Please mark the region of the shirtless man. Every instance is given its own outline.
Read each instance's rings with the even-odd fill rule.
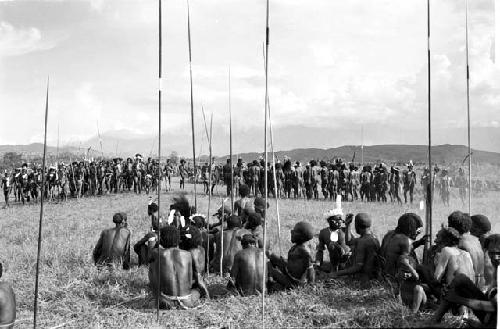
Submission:
[[[313,266],[314,263],[311,251],[305,243],[313,239],[313,227],[308,222],[298,222],[291,231],[291,242],[294,244],[289,251],[287,260],[274,254],[266,253],[269,259],[268,268],[269,277],[273,278],[277,285],[275,285],[277,290],[288,289],[303,285],[306,283],[315,283],[315,272]]]
[[[351,248],[352,254],[348,262],[351,265],[346,269],[335,272],[330,276],[333,278],[348,275],[353,275],[361,281],[365,285],[369,283],[369,280],[377,278],[378,274],[377,261],[377,255],[380,248],[380,244],[378,240],[373,234],[371,230],[371,219],[369,215],[365,213],[360,213],[355,216],[355,232],[361,236],[359,238],[351,239],[352,235],[350,230],[350,226],[352,222],[352,218],[346,219],[346,239],[347,243]]]
[[[407,213],[398,218],[398,224],[392,235],[387,234],[384,238],[381,250],[381,254],[385,261],[384,272],[393,282],[397,282],[398,287],[396,295],[401,297],[402,302],[409,307],[413,313],[417,312],[426,301],[426,296],[422,285],[418,284],[419,276],[417,272],[417,261],[415,253],[412,252],[414,241],[418,235],[417,227],[419,220],[418,215],[411,213]]]
[[[258,212],[248,213],[248,218],[245,227],[245,229],[249,230],[253,236],[257,239],[258,247],[261,248],[263,247],[263,229],[262,224],[263,220],[261,214],[257,213]]]
[[[437,233],[436,244],[442,246],[440,252],[436,255],[434,276],[437,281],[444,279],[445,286],[451,284],[455,276],[460,273],[464,274],[472,280],[476,279],[475,278],[472,259],[468,252],[459,248],[460,235],[458,231],[451,227],[444,227]]]
[[[252,233],[250,231],[241,228],[241,220],[239,216],[232,215],[227,222],[227,230],[224,230],[222,234],[223,246],[223,250],[221,247],[221,232],[218,232],[215,237],[216,247],[216,251],[213,259],[211,265],[214,270],[218,270],[220,267],[221,255],[222,253],[222,264],[224,273],[230,273],[233,265],[235,254],[242,249],[240,242],[243,235]]]
[[[113,217],[113,222],[117,225],[113,228],[103,230],[93,252],[93,257],[94,261],[97,266],[104,265],[110,265],[114,263],[123,263],[123,269],[128,270],[130,267],[130,232],[126,227],[125,229],[122,216],[117,212]]]
[[[202,274],[200,275],[205,275],[205,265],[206,267],[205,258],[205,250],[202,244],[203,240],[202,235],[200,231],[197,227],[193,226],[187,226],[181,230],[180,245],[178,246],[182,249],[190,252],[194,260],[194,266],[196,266],[196,272]]]
[[[489,256],[485,248],[485,242],[486,238],[490,235],[491,225],[490,221],[486,216],[478,214],[471,217],[472,223],[471,229],[470,231],[472,235],[476,236],[479,240],[483,249],[484,255],[484,272],[485,284],[488,288],[494,280],[493,273],[494,275],[494,269]]]
[[[189,252],[178,248],[180,238],[179,234],[179,230],[172,226],[165,226],[160,231],[160,248],[154,250],[149,268],[149,279],[151,288],[156,300],[159,300],[160,308],[164,309],[177,308],[187,309],[195,307],[199,302],[200,297],[204,296],[209,299],[208,291],[201,274],[196,270],[200,268],[196,258]],[[158,284],[160,284],[161,291],[158,296]],[[157,271],[160,265],[160,272]]]
[[[321,267],[323,264],[323,254],[325,249],[328,250],[330,261],[330,266],[333,271],[338,271],[340,266],[347,261],[348,254],[350,249],[346,244],[345,237],[345,233],[342,229],[344,222],[342,219],[342,209],[335,209],[330,211],[326,215],[326,219],[328,223],[329,227],[322,229],[319,234],[316,256],[316,266]]]
[[[14,328],[14,324],[16,319],[16,301],[14,291],[9,283],[0,281],[0,328]],[[0,279],[3,274],[3,266],[0,262]]]
[[[497,273],[497,269],[500,264],[500,234],[494,234],[486,238],[484,244],[494,269],[494,281],[492,287],[484,294],[469,277],[463,274],[458,274],[449,285],[449,288],[443,299],[439,308],[432,318],[432,322],[440,322],[442,318],[450,308],[455,308],[459,305],[465,306],[471,309],[476,317],[479,319],[479,322],[471,319],[467,320],[469,327],[495,328],[497,321],[497,285],[496,281]]]
[[[241,217],[242,217],[242,220],[243,224],[246,220],[246,217],[247,213],[254,211],[254,206],[253,201],[249,196],[250,191],[248,186],[244,184],[243,184],[239,186],[239,191],[240,199],[234,202],[234,210],[237,215]]]
[[[11,187],[10,186],[10,178],[7,170],[5,170],[1,182],[1,188],[3,192],[4,196],[5,204],[3,208],[5,208],[9,207],[9,195]]]
[[[475,278],[475,282],[479,289],[483,288],[485,284],[484,275],[484,253],[480,242],[478,238],[470,233],[470,230],[472,225],[472,221],[469,215],[458,211],[455,211],[448,216],[448,226],[455,228],[459,232],[460,236],[459,248],[467,251],[470,255],[474,266]]]
[[[257,248],[257,240],[250,234],[244,234],[241,240],[241,245],[243,249],[237,252],[234,258],[234,263],[231,272],[231,276],[229,280],[227,288],[235,290],[242,296],[255,295],[263,291],[262,281],[263,281],[262,263],[264,258],[264,252],[260,249]]]

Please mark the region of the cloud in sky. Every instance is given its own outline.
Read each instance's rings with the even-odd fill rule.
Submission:
[[[40,137],[46,76],[51,76],[51,104],[49,142],[55,143],[59,124],[62,142],[88,138],[95,135],[97,121],[102,132],[124,129],[150,135],[157,134],[157,66],[158,60],[157,1],[116,1],[90,0],[86,1],[0,2],[0,106],[4,120],[24,123],[5,127],[0,134],[0,144],[29,142]],[[311,0],[271,1],[269,75],[270,99],[274,127],[285,127],[299,124],[311,127],[341,127],[387,124],[395,129],[409,126],[423,130],[421,144],[426,141],[427,100],[426,3],[418,0],[348,1]],[[234,125],[238,132],[263,125],[264,73],[262,50],[265,24],[265,2],[237,0],[192,0],[191,7],[195,117],[197,128],[202,128],[201,105],[207,113],[214,112],[214,122],[228,122],[228,69],[231,65],[231,98]],[[466,126],[464,5],[453,0],[431,1],[432,101],[434,129]],[[186,2],[163,2],[163,88],[164,128],[178,133],[180,138],[186,138],[190,131],[189,77],[186,14]],[[500,121],[500,67],[492,62],[491,53],[494,31],[493,0],[470,1],[470,49],[472,122],[476,126],[497,126]]]

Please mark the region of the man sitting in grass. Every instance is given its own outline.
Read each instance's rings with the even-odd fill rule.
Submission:
[[[346,244],[345,237],[345,232],[342,228],[344,222],[342,218],[342,210],[337,208],[328,212],[326,215],[326,219],[328,223],[328,227],[321,230],[318,237],[318,242],[316,256],[316,265],[321,269],[323,265],[323,258],[324,250],[327,249],[329,254],[330,263],[329,265],[334,272],[339,270],[339,267],[343,266],[347,260],[350,249]]]
[[[222,232],[218,232],[215,237],[216,251],[213,259],[211,265],[214,271],[218,271],[220,267],[221,257],[222,255],[222,267],[224,273],[230,273],[232,268],[235,254],[242,249],[240,242],[243,235],[246,234],[250,234],[250,231],[241,228],[241,218],[233,214],[227,221],[227,229]],[[222,235],[222,244],[221,241],[221,233]]]
[[[256,212],[252,212],[248,214],[245,229],[249,230],[253,236],[257,239],[258,247],[261,248],[263,247],[263,229],[262,222],[263,224],[263,219],[261,214]]]
[[[14,291],[9,283],[0,281],[0,328],[14,328],[14,324],[16,319],[16,301]],[[3,274],[3,266],[0,262],[0,279]]]
[[[288,289],[303,285],[306,283],[314,283],[315,279],[315,272],[313,266],[314,262],[312,253],[306,242],[310,241],[313,237],[313,227],[308,222],[298,222],[291,231],[291,242],[294,244],[288,252],[288,259],[286,260],[268,251],[266,253],[269,259],[268,268],[269,276],[278,284],[272,286],[278,290]]]
[[[244,234],[241,241],[242,250],[238,251],[234,257],[234,263],[231,270],[231,275],[227,287],[230,290],[234,290],[242,296],[255,295],[263,292],[263,273],[262,268],[264,256],[262,249],[257,248],[257,240],[250,234]]]
[[[475,284],[481,289],[485,286],[484,273],[484,253],[480,242],[478,238],[470,233],[470,231],[472,224],[472,220],[469,214],[463,213],[459,211],[454,211],[448,218],[448,226],[456,229],[460,235],[459,247],[469,253],[473,263],[475,275]]]
[[[365,213],[360,213],[355,216],[355,231],[361,237],[352,239],[352,236],[350,228],[352,221],[352,217],[346,219],[346,236],[347,244],[351,247],[352,253],[348,262],[349,266],[346,269],[335,272],[331,274],[332,278],[348,275],[353,275],[361,281],[365,286],[372,279],[376,279],[378,275],[378,255],[380,247],[380,244],[378,240],[371,231],[371,226],[372,222],[370,216]]]
[[[190,252],[194,260],[193,264],[196,268],[196,273],[199,273],[204,276],[206,263],[205,262],[205,250],[202,244],[202,235],[200,231],[197,227],[193,226],[187,226],[180,231],[181,237],[180,248]]]
[[[472,319],[467,319],[468,325],[472,327],[491,328],[495,328],[497,321],[497,284],[496,280],[497,274],[497,269],[500,264],[500,234],[493,234],[485,239],[484,245],[490,258],[492,264],[494,268],[494,281],[491,287],[484,293],[478,288],[470,277],[464,274],[459,274],[454,277],[438,309],[432,318],[432,322],[440,322],[445,313],[451,308],[457,308],[457,306],[465,306],[471,309],[479,322]]]
[[[116,213],[113,217],[113,222],[116,224],[114,228],[103,230],[93,252],[93,258],[96,266],[117,264],[122,263],[123,269],[128,270],[130,267],[130,231],[124,226],[125,224],[120,213]]]
[[[480,214],[476,214],[478,215],[471,216],[472,224],[470,231],[472,235],[476,236],[479,240],[483,249],[484,257],[484,272],[485,284],[486,288],[491,286],[491,283],[495,281],[495,278],[493,277],[494,269],[489,256],[485,248],[485,244],[484,243],[486,239],[490,234],[491,224],[489,220],[486,216]]]
[[[208,291],[201,274],[198,270],[200,268],[197,257],[193,257],[193,254],[178,247],[180,238],[180,234],[178,229],[172,226],[167,226],[160,229],[160,247],[154,250],[149,268],[149,276],[150,286],[157,302],[159,298],[160,308],[165,309],[177,308],[186,309],[195,307],[199,302],[201,296],[209,297]],[[157,289],[160,284],[160,291]]]
[[[426,296],[422,285],[419,284],[419,276],[417,273],[417,266],[418,262],[415,254],[412,249],[415,244],[415,240],[418,234],[418,226],[421,221],[417,214],[410,213],[405,213],[398,219],[398,223],[396,229],[388,233],[384,238],[381,250],[381,255],[385,261],[384,267],[384,271],[391,283],[394,284],[395,295],[400,296],[405,305],[409,306],[413,313],[417,312],[422,305],[426,303]]]

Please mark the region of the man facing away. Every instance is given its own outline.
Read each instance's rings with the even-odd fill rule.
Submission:
[[[149,276],[150,286],[157,301],[159,301],[160,308],[165,309],[177,308],[186,309],[192,308],[197,306],[202,295],[209,299],[209,293],[201,274],[198,270],[201,267],[196,265],[197,257],[193,257],[192,253],[179,248],[180,235],[178,229],[172,226],[167,226],[160,229],[160,246],[152,252],[149,269]],[[160,292],[157,285],[160,285]]]
[[[128,270],[130,267],[130,231],[125,227],[126,223],[120,213],[116,213],[113,217],[113,222],[117,225],[113,228],[103,230],[93,252],[93,257],[94,261],[97,266],[104,265],[111,265],[114,263],[123,263],[123,269]]]

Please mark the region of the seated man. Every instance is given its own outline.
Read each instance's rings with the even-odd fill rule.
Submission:
[[[240,244],[241,238],[244,234],[250,234],[250,231],[241,228],[241,220],[239,216],[232,215],[227,222],[227,230],[223,230],[221,242],[221,232],[218,232],[215,237],[216,249],[215,254],[210,266],[216,271],[219,271],[221,259],[222,257],[222,263],[223,273],[230,273],[232,268],[235,254],[242,249]]]
[[[444,297],[439,308],[432,318],[432,322],[440,322],[442,318],[450,308],[455,308],[459,305],[470,308],[479,320],[479,322],[469,319],[468,324],[472,327],[495,328],[497,323],[497,282],[494,283],[490,289],[485,293],[478,289],[474,282],[466,275],[462,274],[458,274],[449,285],[449,288]],[[484,244],[491,261],[494,267],[495,272],[493,277],[496,282],[497,275],[497,269],[500,264],[500,234],[493,234],[486,238]]]
[[[196,227],[199,231],[201,235],[202,240],[201,245],[205,251],[205,258],[204,263],[208,265],[213,258],[214,258],[215,250],[214,235],[209,234],[206,223],[205,219],[205,215],[197,213],[190,217],[190,225]]]
[[[496,281],[493,276],[495,268],[494,269],[489,256],[485,248],[484,243],[486,239],[490,234],[491,224],[489,220],[486,216],[478,214],[471,217],[472,223],[471,229],[470,231],[472,235],[476,236],[479,240],[483,249],[484,255],[484,267],[485,289],[491,286],[492,282]]]
[[[313,227],[308,222],[298,222],[291,231],[291,242],[294,244],[289,251],[287,260],[274,254],[266,253],[269,259],[268,268],[269,277],[273,279],[278,284],[274,286],[277,290],[285,289],[289,289],[309,283],[314,283],[315,279],[315,272],[313,266],[313,257],[311,251],[305,243],[313,239]]]
[[[0,282],[0,328],[14,328],[14,324],[16,319],[16,301],[14,292],[10,284],[6,282]],[[0,262],[0,279],[3,274],[3,266]]]
[[[401,297],[403,303],[411,308],[412,313],[416,313],[426,301],[425,293],[423,288],[418,282],[419,276],[417,273],[417,261],[415,253],[412,253],[413,245],[418,233],[417,228],[419,221],[418,215],[411,213],[405,213],[398,220],[398,224],[392,235],[386,234],[381,252],[381,255],[385,262],[383,271],[388,277],[390,282],[396,284],[395,294]]]
[[[262,267],[264,256],[263,250],[257,248],[257,240],[250,234],[244,234],[241,240],[241,245],[243,249],[237,252],[234,258],[234,263],[231,270],[231,276],[228,283],[227,288],[236,290],[241,296],[256,295],[263,292],[263,276]]]
[[[459,248],[460,248],[466,251],[470,254],[474,268],[476,285],[481,289],[485,286],[484,273],[484,253],[480,242],[478,238],[470,233],[470,230],[472,225],[472,221],[469,214],[463,213],[459,211],[456,211],[448,216],[448,226],[454,228],[459,232],[460,236]]]
[[[252,212],[250,211],[255,209],[254,208],[253,201],[249,196],[250,191],[248,186],[244,184],[243,184],[239,186],[239,191],[240,199],[234,202],[234,210],[237,215],[241,217],[242,217],[242,221],[245,222],[245,212]]]
[[[160,308],[164,309],[177,308],[187,309],[195,307],[198,303],[201,296],[209,297],[208,291],[201,274],[198,270],[200,267],[197,257],[193,257],[192,253],[178,248],[180,237],[179,230],[172,226],[167,226],[160,229],[160,247],[153,251],[151,261],[149,268],[149,276],[150,286],[157,301],[159,300]],[[158,295],[158,284],[161,290]]]
[[[152,230],[149,232],[141,239],[135,244],[133,248],[135,253],[138,255],[138,266],[145,265],[149,265],[150,253],[153,248],[157,247],[158,243],[158,221],[153,219],[152,224]]]
[[[321,268],[323,264],[323,254],[325,249],[328,250],[330,261],[329,265],[333,271],[338,271],[340,266],[344,264],[347,260],[350,249],[346,244],[345,237],[345,233],[342,229],[344,222],[342,219],[342,210],[338,209],[334,209],[326,214],[326,219],[328,223],[329,227],[322,229],[319,234],[316,256],[316,265]]]
[[[335,272],[331,275],[334,278],[347,275],[353,275],[360,280],[363,284],[367,284],[370,280],[378,277],[378,262],[377,258],[380,248],[380,244],[377,238],[371,233],[371,219],[367,213],[360,213],[355,216],[355,232],[361,236],[352,240],[351,235],[350,226],[352,222],[352,218],[346,219],[346,236],[347,244],[351,247],[352,253],[347,264],[351,265],[346,269]]]
[[[263,248],[263,227],[262,225],[263,221],[262,216],[260,213],[254,212],[248,214],[247,221],[245,227],[257,240],[258,246],[259,248]]]
[[[114,263],[122,263],[125,270],[130,269],[130,231],[124,227],[123,217],[117,212],[113,217],[113,221],[115,224],[114,228],[103,230],[93,252],[93,257],[94,261],[97,266],[104,265],[110,265]]]
[[[269,207],[269,203],[266,204],[265,199],[266,198],[260,197],[256,197],[254,201],[254,209],[256,213],[258,213],[264,218],[266,213],[266,209],[270,208]]]
[[[187,226],[180,231],[180,242],[179,247],[184,250],[189,251],[195,261],[193,265],[197,267],[196,272],[202,275],[206,274],[205,273],[205,265],[206,267],[205,258],[205,250],[202,245],[202,236],[200,230],[194,226]]]

